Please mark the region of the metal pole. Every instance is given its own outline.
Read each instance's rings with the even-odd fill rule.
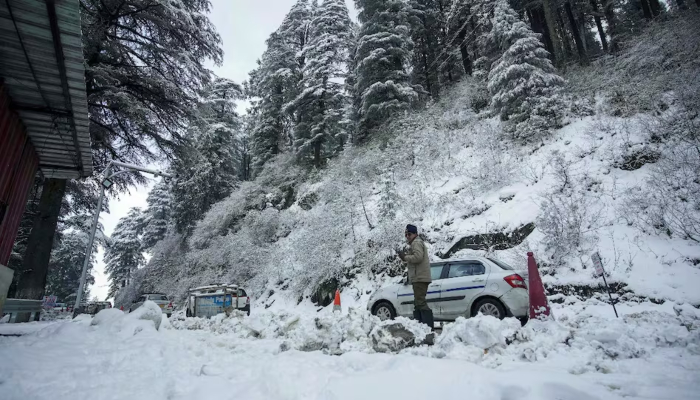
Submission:
[[[73,316],[76,317],[82,300],[82,295],[84,290],[86,278],[87,269],[90,262],[93,244],[97,226],[99,222],[99,216],[104,198],[105,194],[105,189],[100,180],[101,193],[98,201],[97,208],[95,212],[89,238],[82,270],[78,291],[76,297],[76,301],[73,312]],[[105,170],[105,177],[108,179],[111,167],[111,162]]]
[[[614,310],[617,319],[619,316],[616,309],[614,301],[611,295],[610,289],[605,278],[605,273],[602,274],[602,275],[610,300],[612,306]]]

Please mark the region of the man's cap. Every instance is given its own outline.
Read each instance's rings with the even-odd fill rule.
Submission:
[[[406,227],[406,232],[414,234],[417,234],[418,232],[417,228],[415,225],[409,224]]]

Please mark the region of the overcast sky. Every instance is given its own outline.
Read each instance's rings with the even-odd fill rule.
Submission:
[[[212,0],[212,12],[210,17],[222,38],[224,54],[224,60],[221,66],[210,65],[214,72],[219,76],[231,79],[239,83],[247,79],[248,73],[256,67],[256,61],[262,54],[265,49],[265,41],[272,32],[279,27],[284,17],[296,0]],[[146,208],[147,193],[153,185],[154,180],[149,186],[133,188],[130,193],[122,194],[120,199],[111,199],[110,204],[111,213],[100,216],[107,235],[111,235],[119,219],[125,216],[132,207]],[[108,279],[104,272],[103,251],[98,252],[98,263],[93,273],[97,281],[91,288],[91,298],[96,296],[101,300],[106,298],[108,290]],[[353,0],[346,0],[351,16],[355,16]]]

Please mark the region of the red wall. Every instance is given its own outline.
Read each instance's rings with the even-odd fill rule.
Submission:
[[[10,109],[10,99],[2,82],[0,80],[0,219],[0,264],[7,265],[23,212],[24,212],[29,192],[38,168],[38,157],[26,133],[23,125],[17,114]]]

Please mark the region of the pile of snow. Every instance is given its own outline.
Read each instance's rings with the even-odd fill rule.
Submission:
[[[482,358],[490,349],[497,347],[504,348],[520,329],[521,325],[520,321],[514,318],[508,318],[501,320],[491,316],[480,315],[467,319],[460,317],[453,323],[446,326],[436,342],[434,356],[439,357],[448,356],[454,358],[463,359],[475,362]]]
[[[157,331],[163,326],[170,326],[169,323],[163,324],[162,320],[167,320],[167,317],[163,317],[162,311],[158,305],[151,301],[146,301],[143,305],[127,315],[121,310],[115,308],[105,309],[97,313],[91,320],[90,325],[101,329],[105,329],[114,332],[121,332],[128,336],[133,336],[145,330],[152,331]]]
[[[352,351],[369,352],[395,352],[407,347],[420,344],[431,331],[427,326],[406,318],[398,318],[394,321],[382,321],[365,310],[351,309],[345,314],[328,312],[315,314],[265,311],[253,314],[249,317],[244,314],[233,314],[229,317],[222,313],[211,319],[195,318],[175,319],[171,322],[174,329],[197,330],[204,330],[239,338],[272,339],[280,341],[279,350],[322,351],[328,354],[341,354]]]

